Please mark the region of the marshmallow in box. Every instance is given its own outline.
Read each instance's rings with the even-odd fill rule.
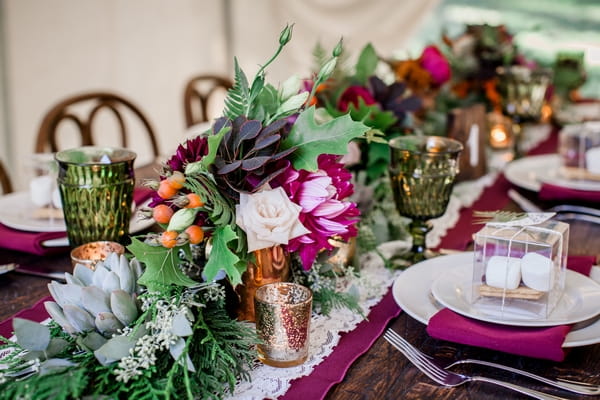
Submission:
[[[473,275],[471,297],[471,303],[481,312],[495,318],[510,320],[531,320],[547,318],[559,301],[564,291],[568,248],[569,224],[549,219],[528,217],[523,219],[506,223],[488,223],[475,235]]]

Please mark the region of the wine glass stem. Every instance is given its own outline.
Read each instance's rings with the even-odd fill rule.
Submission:
[[[410,223],[409,228],[411,236],[413,241],[411,250],[413,262],[421,261],[425,259],[426,243],[426,235],[431,229],[430,225],[427,224],[425,220],[415,219]]]

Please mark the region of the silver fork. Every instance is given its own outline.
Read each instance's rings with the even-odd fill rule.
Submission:
[[[469,376],[448,371],[441,368],[432,362],[431,358],[421,352],[392,330],[388,329],[384,334],[384,338],[407,357],[413,364],[434,381],[444,386],[451,387],[458,386],[471,381],[477,381],[490,383],[542,400],[567,400],[567,399],[520,386],[510,383],[490,378],[478,376]]]

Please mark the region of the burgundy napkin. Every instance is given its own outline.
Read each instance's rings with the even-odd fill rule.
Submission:
[[[59,238],[66,236],[66,232],[29,232],[12,229],[4,225],[0,224],[0,247],[2,248],[24,252],[42,256],[60,253],[67,250],[69,246],[59,247],[46,247],[41,244],[47,240]]]
[[[42,256],[61,253],[69,249],[69,246],[57,247],[46,247],[42,245],[43,242],[52,239],[60,238],[66,236],[66,232],[31,232],[12,229],[4,225],[0,224],[0,248],[24,252]],[[138,206],[152,196],[153,190],[146,188],[135,188],[133,195],[133,199]]]
[[[38,301],[35,305],[28,309],[22,310],[13,316],[1,322],[0,323],[0,335],[10,339],[13,333],[13,325],[12,323],[14,318],[21,318],[31,320],[37,322],[41,322],[50,317],[49,316],[45,309],[44,302],[54,300],[49,296],[48,296]]]
[[[485,322],[463,316],[448,309],[442,309],[430,319],[427,328],[428,334],[435,338],[519,355],[555,361],[563,361],[566,355],[565,351],[562,347],[566,335],[570,332],[572,325],[564,325],[548,327],[517,327]],[[588,276],[595,259],[591,256],[569,256],[568,263],[568,268]]]
[[[573,200],[583,201],[591,203],[600,203],[600,191],[590,191],[567,188],[546,183],[543,183],[539,193],[539,197],[541,200],[552,201],[575,201]]]

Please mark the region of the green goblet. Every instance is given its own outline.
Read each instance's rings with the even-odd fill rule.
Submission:
[[[443,215],[447,207],[455,179],[458,172],[458,157],[464,146],[459,142],[449,138],[434,136],[419,136],[412,135],[394,138],[389,142],[391,157],[389,171],[395,204],[399,214],[412,219],[409,228],[412,239],[412,247],[408,253],[403,255],[400,265],[404,267],[426,259],[426,234],[432,229],[427,220]]]
[[[125,242],[127,238],[131,213],[132,196],[134,187],[134,161],[136,157],[135,153],[125,149],[85,146],[58,152],[55,157],[59,166],[58,183],[60,190],[64,213],[70,245],[74,247],[93,241],[104,241]]]

